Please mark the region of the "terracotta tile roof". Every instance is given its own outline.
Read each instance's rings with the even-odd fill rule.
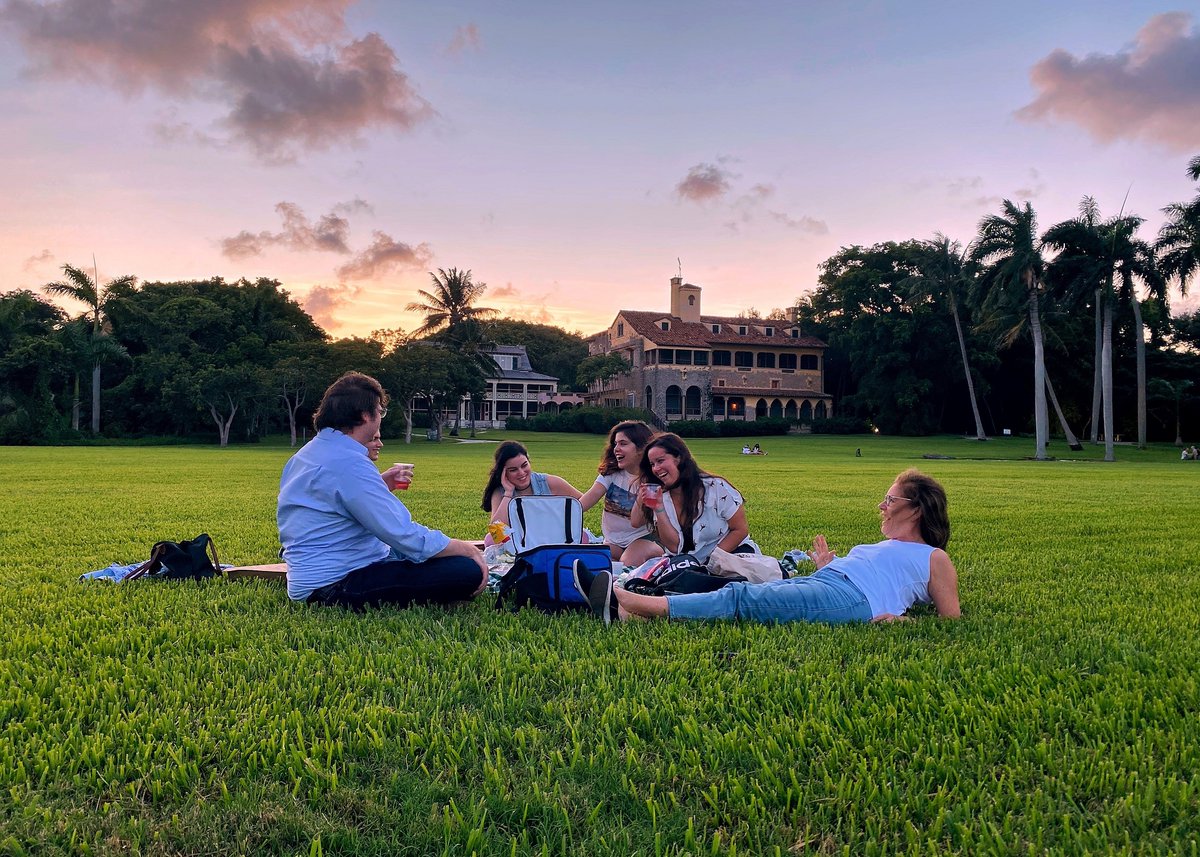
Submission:
[[[671,347],[710,348],[717,345],[749,345],[800,348],[826,348],[826,343],[815,337],[804,335],[794,338],[787,334],[788,322],[730,317],[701,316],[701,323],[684,322],[666,312],[622,310],[618,313],[633,327],[635,332],[656,345]],[[775,336],[768,336],[755,330],[755,326],[770,326],[776,329]],[[670,330],[663,331],[659,323],[664,320],[670,321]],[[721,333],[714,333],[711,329],[714,324],[721,325]],[[738,326],[747,326],[747,334],[738,334]]]

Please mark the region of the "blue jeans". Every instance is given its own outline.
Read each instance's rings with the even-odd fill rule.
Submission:
[[[469,558],[458,556],[436,557],[420,563],[397,558],[394,552],[388,558],[351,572],[339,581],[316,590],[308,597],[308,603],[361,609],[369,605],[393,604],[402,607],[424,603],[447,603],[470,599],[483,581],[479,566]]]
[[[764,623],[803,621],[837,624],[870,621],[873,615],[866,596],[843,575],[835,571],[822,569],[806,577],[796,577],[764,584],[732,583],[712,593],[667,596],[669,617],[673,619],[707,620],[738,619]]]

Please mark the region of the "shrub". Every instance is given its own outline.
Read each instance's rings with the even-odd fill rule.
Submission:
[[[505,425],[508,430],[605,434],[617,423],[627,420],[639,420],[651,422],[654,416],[641,409],[631,408],[607,408],[586,406],[571,409],[557,414],[548,412],[540,413],[530,418],[508,418]]]
[[[766,418],[752,421],[727,420],[719,423],[721,437],[735,437],[781,435],[786,435],[792,425],[791,421],[781,418]]]
[[[683,437],[721,437],[721,424],[711,420],[683,420],[669,424],[669,430]]]
[[[841,435],[870,433],[870,427],[866,420],[854,417],[838,417],[817,419],[812,422],[812,430],[814,434],[837,434]]]

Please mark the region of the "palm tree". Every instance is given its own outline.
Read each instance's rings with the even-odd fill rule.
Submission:
[[[928,257],[920,262],[920,273],[903,281],[900,286],[906,288],[913,297],[927,296],[936,300],[944,299],[954,322],[978,440],[983,441],[988,439],[983,428],[970,369],[964,334],[958,310],[958,306],[962,291],[968,287],[973,277],[970,264],[959,243],[938,232],[933,239],[920,242],[928,251]]]
[[[98,275],[95,280],[77,267],[67,264],[62,267],[67,280],[46,284],[42,289],[53,295],[70,298],[86,305],[87,309],[82,317],[90,322],[92,327],[91,338],[96,341],[109,335],[107,313],[111,300],[110,296],[114,289],[133,286],[137,279],[129,274],[110,281],[101,288],[98,284]],[[100,396],[101,364],[106,361],[111,349],[94,342],[94,357],[92,377],[92,402],[91,429],[94,434],[98,434],[100,429]]]
[[[1132,237],[1143,221],[1140,217],[1127,216],[1114,225],[1112,232],[1114,249],[1115,275],[1114,289],[1118,301],[1129,305],[1133,313],[1135,325],[1134,336],[1137,378],[1137,416],[1138,448],[1145,449],[1147,442],[1147,383],[1144,326],[1140,299],[1135,286],[1135,279],[1141,282],[1147,291],[1147,297],[1166,301],[1166,280],[1162,275],[1153,249],[1146,241]]]
[[[487,378],[497,367],[486,350],[491,344],[486,339],[480,322],[496,314],[497,310],[473,305],[486,292],[486,283],[472,281],[472,271],[452,268],[430,273],[434,291],[418,290],[426,303],[408,303],[407,311],[425,313],[425,321],[413,332],[413,336],[439,335],[446,345],[464,356],[477,373]],[[475,435],[475,390],[479,385],[463,384],[471,417],[471,435]],[[456,421],[451,434],[458,435],[459,421],[456,408]]]
[[[1182,294],[1186,295],[1191,278],[1200,274],[1200,194],[1190,204],[1176,203],[1163,208],[1163,212],[1168,218],[1161,228],[1154,248],[1160,255],[1160,270],[1168,282],[1173,279],[1177,280]],[[1188,174],[1194,180],[1200,181],[1200,155],[1189,161]]]
[[[419,289],[418,293],[427,303],[412,302],[407,305],[407,311],[424,313],[425,317],[424,323],[413,332],[414,338],[453,329],[468,321],[480,321],[498,313],[495,309],[474,306],[475,301],[481,298],[487,287],[486,283],[473,283],[471,270],[461,271],[455,268],[439,269],[437,273],[429,272],[433,283],[433,292]]]
[[[1035,459],[1045,461],[1048,436],[1048,419],[1045,374],[1044,349],[1039,303],[1045,265],[1036,228],[1036,215],[1027,201],[1022,208],[1007,199],[1003,201],[1003,215],[988,215],[980,221],[978,236],[971,253],[971,259],[985,266],[977,283],[982,296],[981,304],[984,309],[998,315],[1013,312],[1027,315],[1034,348],[1034,408],[1036,447]],[[1012,326],[1004,338],[1010,344],[1019,334],[1023,323]]]
[[[1090,440],[1094,445],[1099,439],[1103,383],[1102,374],[1103,352],[1103,312],[1106,296],[1105,286],[1107,282],[1111,293],[1111,264],[1106,276],[1102,260],[1104,244],[1100,231],[1101,220],[1098,206],[1092,196],[1084,196],[1080,203],[1079,216],[1050,227],[1043,236],[1043,244],[1061,251],[1049,268],[1050,280],[1059,282],[1059,291],[1067,294],[1069,300],[1078,300],[1086,290],[1092,293],[1095,326],[1093,373],[1093,390],[1090,429]]]
[[[109,335],[95,336],[88,320],[85,316],[80,316],[62,325],[59,329],[59,339],[70,362],[73,376],[73,386],[71,412],[71,425],[73,430],[79,431],[81,406],[80,393],[80,373],[99,364],[105,364],[129,357],[126,348]]]

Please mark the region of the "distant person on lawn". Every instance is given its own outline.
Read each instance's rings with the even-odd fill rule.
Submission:
[[[388,400],[378,381],[368,376],[351,371],[327,388],[313,420],[318,433],[284,466],[278,501],[277,518],[287,571],[288,594],[292,600],[356,608],[387,603],[404,607],[416,603],[447,603],[472,598],[484,589],[488,574],[480,553],[473,545],[414,522],[405,505],[390,493],[400,476],[410,476],[400,464],[380,473],[369,457],[370,443],[377,437]]]
[[[837,557],[820,534],[814,539],[812,557],[818,569],[811,575],[762,584],[732,583],[712,593],[658,597],[635,594],[620,588],[613,589],[621,619],[658,617],[699,620],[737,619],[765,623],[804,621],[834,624],[895,621],[909,618],[904,614],[915,603],[932,603],[940,616],[951,618],[960,616],[957,571],[944,549],[950,537],[946,495],[940,483],[913,468],[899,474],[878,506],[884,542],[856,546],[844,557]]]

